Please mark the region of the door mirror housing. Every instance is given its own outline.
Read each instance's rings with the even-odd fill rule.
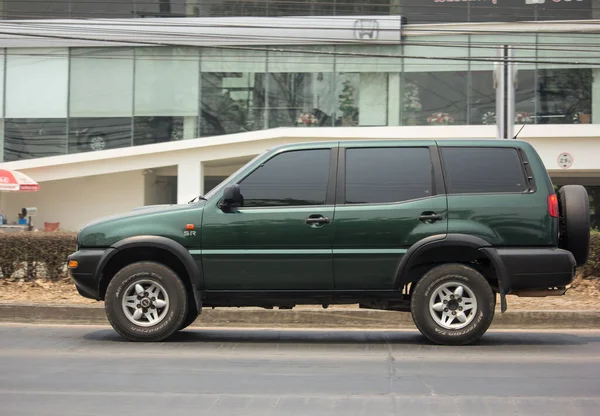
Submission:
[[[243,205],[243,197],[242,197],[239,184],[235,184],[231,185],[228,185],[224,188],[223,195],[219,204],[219,207],[224,210],[227,210],[234,207],[239,207]]]

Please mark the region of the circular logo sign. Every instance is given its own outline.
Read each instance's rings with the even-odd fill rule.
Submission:
[[[573,157],[570,153],[566,152],[560,154],[557,160],[559,166],[564,169],[567,169],[573,166]]]

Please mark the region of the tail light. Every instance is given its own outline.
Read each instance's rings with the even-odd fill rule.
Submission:
[[[548,212],[551,217],[558,218],[559,216],[559,211],[558,198],[556,194],[550,194],[548,197]]]

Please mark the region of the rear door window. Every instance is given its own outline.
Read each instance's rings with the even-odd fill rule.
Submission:
[[[351,148],[346,150],[345,191],[345,204],[370,204],[399,202],[431,196],[433,187],[432,166],[429,149],[423,148],[397,147],[399,148]]]

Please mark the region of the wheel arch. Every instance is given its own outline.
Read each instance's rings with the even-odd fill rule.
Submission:
[[[171,268],[180,276],[190,297],[190,304],[195,304],[198,313],[201,308],[201,292],[204,288],[204,280],[201,269],[197,265],[188,250],[180,244],[166,237],[147,235],[126,238],[115,243],[107,250],[97,266],[96,273],[99,277],[98,288],[99,298],[104,299],[108,284],[118,270],[129,264],[140,261],[155,261]]]
[[[428,237],[419,241],[410,248],[400,261],[395,274],[394,289],[401,290],[407,285],[416,283],[426,271],[438,265],[451,262],[466,263],[480,262],[476,268],[491,282],[497,284],[497,289],[500,294],[502,312],[505,312],[507,306],[505,296],[510,290],[510,284],[506,269],[500,257],[490,243],[479,237],[465,234],[441,234]]]

